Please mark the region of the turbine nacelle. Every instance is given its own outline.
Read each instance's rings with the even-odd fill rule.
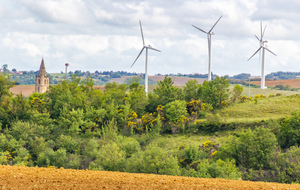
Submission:
[[[269,41],[265,40],[264,41],[260,41],[260,46],[264,46],[266,42],[267,43]]]
[[[263,40],[264,35],[266,27],[265,25],[264,29],[263,31],[262,25],[262,21],[260,24],[260,32],[261,34],[260,39],[258,36],[254,35],[259,42],[260,42],[260,46],[257,50],[247,61],[248,61],[259,52],[260,54],[262,51],[262,56],[261,60],[262,62],[261,67],[262,65],[261,74],[261,87],[262,89],[266,89],[265,84],[265,74],[264,70],[265,68],[264,64],[265,58],[265,50],[269,51],[271,53],[276,56],[277,55],[270,50],[268,48],[267,44],[264,44],[268,42],[267,40]]]
[[[150,49],[155,51],[162,52],[159,50],[154,48],[149,45],[146,46],[144,40],[143,32],[142,28],[141,21],[139,21],[141,34],[142,37],[143,47],[140,51],[138,55],[135,60],[131,66],[131,67],[135,64],[137,60],[140,56],[144,50],[145,48],[146,50],[146,55],[145,70],[145,89],[147,95],[148,92],[148,70],[147,72],[148,66],[147,67],[148,59],[148,49]]]
[[[215,35],[214,31],[213,33],[212,31],[216,25],[222,17],[222,15],[215,23],[209,31],[207,32],[204,30],[196,26],[192,25],[194,27],[204,33],[207,34],[208,42],[209,61],[207,62],[209,62],[208,65],[208,81],[212,80],[211,79],[211,35]]]

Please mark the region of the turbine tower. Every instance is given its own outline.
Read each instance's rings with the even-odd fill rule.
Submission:
[[[269,51],[271,53],[276,56],[277,55],[270,50],[268,48],[266,44],[269,41],[263,40],[263,37],[265,32],[266,26],[265,27],[263,31],[262,28],[262,21],[261,24],[261,36],[259,39],[255,34],[255,37],[259,40],[260,44],[260,46],[258,50],[246,61],[248,61],[257,53],[261,51],[262,55],[261,62],[262,60],[261,71],[261,89],[266,89],[265,84],[265,64],[264,66],[265,58],[265,50]]]
[[[161,52],[161,51],[150,46],[151,45],[146,46],[144,40],[144,38],[142,28],[141,21],[139,21],[141,33],[143,43],[143,47],[135,60],[131,66],[132,67],[135,63],[139,57],[142,53],[144,49],[146,49],[146,53],[145,66],[145,91],[147,95],[148,93],[148,49],[156,51]]]
[[[221,16],[212,27],[208,32],[205,31],[193,25],[192,26],[201,31],[207,34],[208,44],[208,52],[209,56],[208,67],[208,81],[212,80],[211,79],[211,69],[212,65],[211,64],[211,35],[212,35],[216,34],[212,32],[213,29],[222,17],[223,16]]]

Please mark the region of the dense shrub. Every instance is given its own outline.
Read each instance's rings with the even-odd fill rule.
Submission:
[[[297,113],[293,113],[292,117],[286,119],[282,121],[282,126],[280,132],[279,138],[280,146],[283,148],[288,148],[291,146],[300,145],[300,112],[295,112]]]
[[[175,175],[179,175],[180,173],[178,162],[177,158],[175,157],[167,151],[166,151],[159,147],[155,146],[151,145],[153,146],[148,146],[145,151],[133,154],[131,158],[127,159],[126,165],[126,169],[128,172],[139,173],[147,173],[160,174]]]
[[[207,159],[202,159],[204,160],[199,161],[197,165],[196,169],[191,168],[186,171],[183,175],[192,177],[211,178],[216,178],[233,179],[237,180],[237,179],[241,178],[241,173],[237,170],[239,169],[235,166],[235,162],[233,160],[231,161],[227,159],[224,161],[220,159],[215,162],[214,161],[210,161]]]
[[[171,102],[170,101],[167,105],[166,103],[165,110],[167,119],[171,122],[175,122],[180,120],[181,118],[185,118],[187,116],[186,103],[185,101],[180,100],[176,100]]]
[[[255,170],[270,169],[271,162],[275,161],[274,160],[274,153],[277,147],[277,140],[274,134],[270,130],[262,127],[259,127],[253,130],[249,129],[244,132],[237,133],[237,136],[231,136],[228,140],[227,144],[221,146],[216,156],[219,158],[223,158],[235,159],[237,166],[250,169],[251,168]]]

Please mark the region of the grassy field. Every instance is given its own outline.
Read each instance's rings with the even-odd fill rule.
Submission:
[[[49,73],[50,75],[51,76],[55,78],[59,78],[63,79],[67,76],[64,72],[63,74],[59,73]]]
[[[299,111],[300,103],[300,94],[294,94],[296,95],[284,96],[272,97],[260,98],[249,100],[247,100],[243,103],[233,104],[228,106],[223,109],[219,110],[218,112],[222,118],[225,118],[227,122],[252,121],[272,119],[276,119],[291,115],[291,113],[295,111]]]
[[[257,88],[250,87],[250,96],[260,95],[262,94],[266,96],[269,96],[270,94],[277,95],[275,94],[279,93],[283,95],[287,95],[300,94],[300,91],[293,91],[277,90],[269,88],[265,89]],[[244,95],[246,95],[248,98],[249,96],[249,86],[245,85],[239,85],[243,87],[242,97]],[[234,88],[235,84],[231,84],[229,88],[231,91]]]

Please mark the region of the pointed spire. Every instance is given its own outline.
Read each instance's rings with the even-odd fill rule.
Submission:
[[[46,76],[46,71],[43,57],[42,59],[39,71],[38,76],[43,76],[41,75]]]

